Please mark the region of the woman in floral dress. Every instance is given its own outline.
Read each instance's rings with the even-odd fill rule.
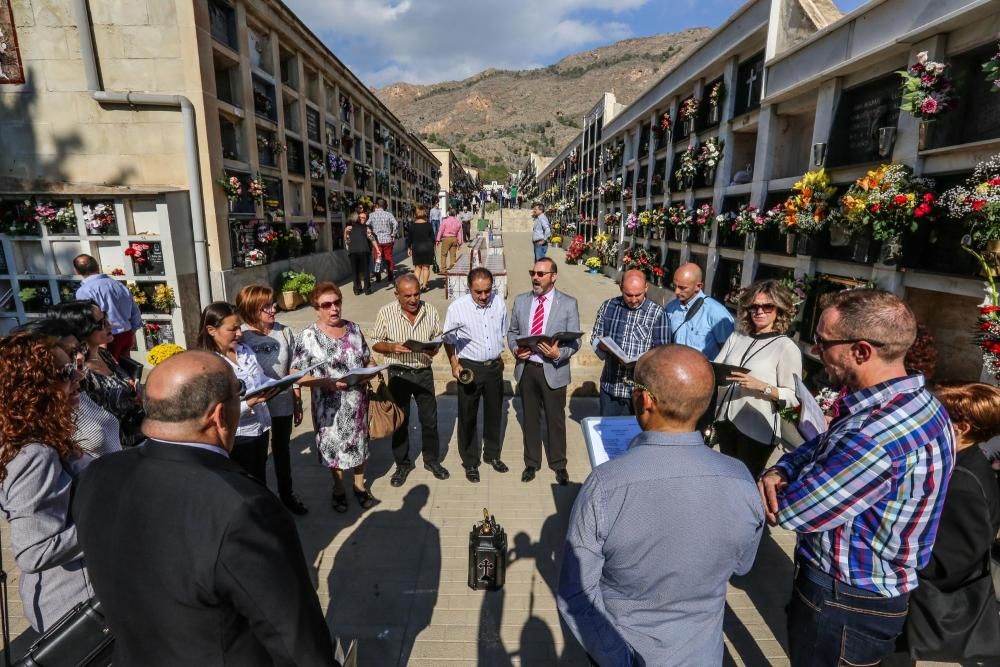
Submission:
[[[378,501],[367,491],[364,476],[369,449],[367,419],[367,399],[366,386],[363,382],[350,387],[335,379],[346,374],[348,370],[372,365],[371,352],[358,325],[341,318],[342,296],[340,289],[332,282],[320,282],[310,295],[310,302],[317,313],[317,321],[304,330],[296,339],[291,365],[293,369],[304,369],[323,362],[299,383],[311,389],[312,412],[317,448],[333,475],[333,508],[339,512],[347,512],[347,502],[343,479],[345,470],[354,469],[353,492],[363,510],[371,507]]]

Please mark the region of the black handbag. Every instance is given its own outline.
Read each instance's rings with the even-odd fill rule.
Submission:
[[[95,597],[80,603],[68,612],[35,642],[24,657],[16,663],[16,667],[105,667],[111,665],[114,637],[102,612],[100,603]]]

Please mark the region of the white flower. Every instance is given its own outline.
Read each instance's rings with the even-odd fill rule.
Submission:
[[[928,51],[923,51],[917,54],[916,59],[917,63],[922,65],[926,63],[928,58]]]

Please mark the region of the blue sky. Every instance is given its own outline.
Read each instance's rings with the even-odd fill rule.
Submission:
[[[380,86],[395,82],[426,83],[462,79],[488,68],[521,69],[550,65],[566,55],[631,37],[676,31],[699,26],[717,27],[743,3],[735,0],[462,0],[284,0],[367,85]],[[863,0],[834,0],[845,13],[863,4]]]

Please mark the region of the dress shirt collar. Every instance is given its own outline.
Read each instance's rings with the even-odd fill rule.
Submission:
[[[485,305],[481,305],[473,298],[472,293],[468,294],[470,300],[473,306],[478,310],[487,310],[492,307],[496,300],[496,291],[491,292],[487,302]]]
[[[98,273],[92,274],[82,278],[82,283],[107,277],[105,274]]]
[[[705,447],[704,435],[697,431],[689,432],[671,432],[645,431],[636,435],[629,445],[629,450],[641,446],[690,446],[697,445]]]
[[[159,438],[155,438],[156,441],[167,444],[199,449],[220,455],[228,459],[230,456],[229,452],[223,448],[216,445],[205,443],[170,441]]]
[[[408,325],[417,326],[426,314],[426,303],[422,301],[420,303],[420,307],[412,323],[397,299],[392,304],[394,307],[392,312],[404,320]]]
[[[692,306],[700,299],[705,297],[704,291],[699,291],[689,302],[685,304],[678,299],[680,309],[683,311],[686,311]]]
[[[837,401],[841,416],[848,413],[855,414],[864,410],[887,404],[893,396],[903,393],[911,393],[925,389],[925,380],[922,374],[917,373],[889,380],[855,392],[847,394]]]

